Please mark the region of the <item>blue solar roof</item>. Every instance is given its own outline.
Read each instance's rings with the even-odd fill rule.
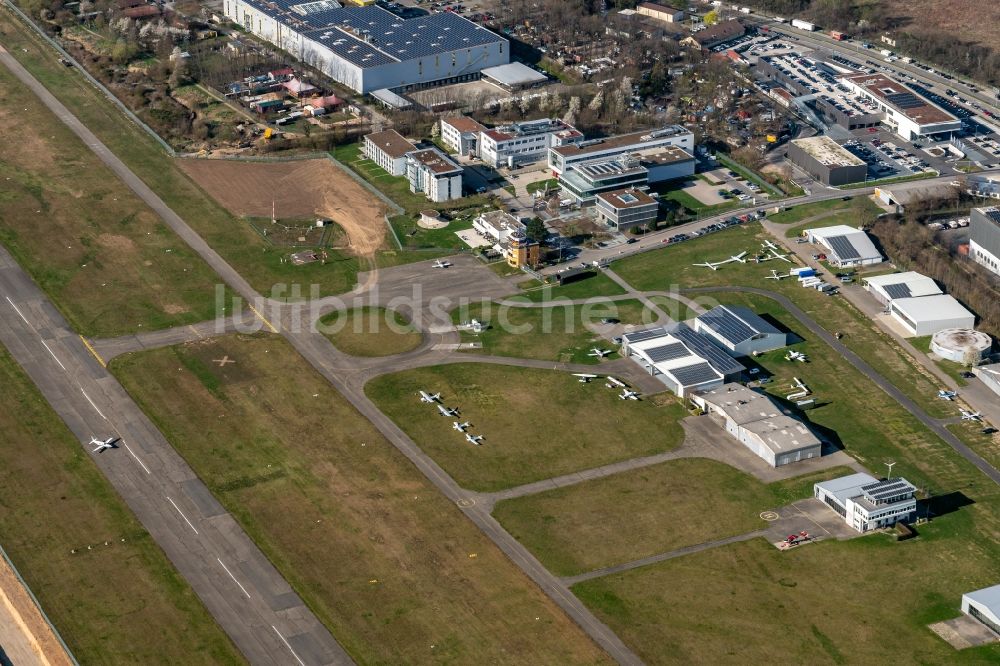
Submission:
[[[746,368],[703,335],[696,332],[684,324],[679,324],[669,332],[683,342],[696,354],[704,358],[721,374],[728,375],[741,372]]]
[[[668,370],[669,374],[676,378],[681,385],[686,387],[699,385],[711,381],[720,379],[718,373],[707,363],[702,362],[687,366]]]
[[[733,345],[739,344],[752,338],[758,334],[780,334],[779,330],[748,308],[741,306],[719,306],[698,317],[699,320]]]
[[[377,6],[322,9],[322,5],[306,0],[280,0],[276,2],[256,0],[244,0],[250,5],[288,25],[308,38],[323,44],[340,56],[358,65],[373,66],[424,57],[499,42],[503,38],[487,29],[452,12],[444,12],[406,19]]]

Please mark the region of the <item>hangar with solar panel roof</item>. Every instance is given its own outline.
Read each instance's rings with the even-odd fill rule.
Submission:
[[[622,355],[631,358],[678,396],[685,397],[696,391],[709,390],[739,378],[746,368],[704,336],[684,324],[677,324],[671,327],[659,327],[622,335]]]
[[[836,225],[828,227],[807,230],[803,232],[809,242],[821,245],[827,249],[827,260],[832,264],[839,267],[848,267],[872,265],[883,262],[884,258],[864,231],[847,225]]]
[[[507,64],[510,60],[509,41],[488,29],[452,12],[446,12],[405,19],[379,6],[343,6],[336,0],[297,2],[293,0],[224,0],[225,15],[251,33],[266,40],[360,94],[386,90],[403,91],[431,85],[442,85],[477,79],[483,69]]]
[[[862,284],[881,304],[888,306],[895,299],[929,296],[943,293],[934,280],[917,272],[911,271],[876,276],[862,279]]]
[[[732,357],[749,356],[756,352],[765,352],[787,346],[787,335],[745,306],[720,305],[695,318],[695,330],[709,337],[728,352]]]

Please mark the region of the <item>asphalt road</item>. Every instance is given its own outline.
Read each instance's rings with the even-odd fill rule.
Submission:
[[[109,372],[105,369],[5,249],[0,247],[0,339],[72,432],[90,452],[90,437],[120,436],[119,448],[92,455],[97,465],[251,664],[351,664],[349,657],[275,569]],[[27,443],[26,452],[39,443]]]
[[[492,517],[487,509],[470,502],[458,484],[448,475],[367,398],[360,386],[350,385],[336,372],[337,359],[343,357],[324,336],[308,331],[289,331],[279,322],[269,322],[269,327],[281,334],[410,460],[444,495],[458,504],[470,520],[558,605],[599,645],[620,664],[641,664],[641,660],[605,624],[601,622],[554,576]],[[0,60],[130,188],[240,296],[261,309],[265,302],[242,276],[219,255],[57,99],[14,59],[8,53],[0,51]],[[130,419],[149,425],[145,436],[157,438],[162,444],[157,450],[172,450],[111,376],[103,384],[117,389],[116,405],[131,405]],[[246,625],[234,626],[233,606],[205,602],[223,626],[241,639],[253,638],[254,631],[246,632]],[[306,647],[313,647],[317,656],[334,647],[325,641],[319,646],[320,630],[316,629],[311,633],[298,633],[295,648],[304,652]],[[197,567],[190,555],[177,551],[175,563],[185,575]],[[81,342],[77,342],[74,357],[79,359],[80,349],[87,353]],[[302,608],[303,621],[315,618]],[[62,401],[59,395],[46,395],[58,404]],[[253,643],[244,647],[256,655]],[[204,500],[214,502],[206,489]],[[342,650],[337,658],[348,659]],[[129,434],[126,440],[140,441]],[[254,548],[248,539],[246,548]]]
[[[929,416],[912,400],[893,384],[882,376],[865,361],[817,323],[789,299],[781,294],[758,288],[734,286],[727,287],[707,287],[681,290],[685,293],[690,294],[721,292],[741,292],[758,294],[775,300],[812,333],[821,339],[840,354],[860,372],[875,383],[922,423],[952,447],[958,453],[1000,486],[1000,472],[961,441],[938,420]]]

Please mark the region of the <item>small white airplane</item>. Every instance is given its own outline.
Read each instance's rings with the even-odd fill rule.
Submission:
[[[440,393],[430,394],[423,390],[419,390],[420,401],[426,403],[435,403],[439,401],[441,396]]]
[[[471,426],[470,422],[461,422],[455,421],[452,426],[456,431],[464,433],[467,428]]]
[[[609,388],[613,388],[615,387],[622,388],[627,388],[627,384],[613,377],[609,376],[607,377],[608,383],[605,385]]]
[[[695,266],[703,266],[712,269],[713,271],[718,270],[718,267],[732,262],[746,263],[745,257],[748,252],[743,252],[737,255],[734,255],[725,260],[717,262],[707,262],[692,264]]]
[[[483,436],[479,435],[474,436],[466,432],[465,436],[467,441],[472,444],[479,446],[481,441],[483,440]]]
[[[98,453],[110,449],[117,449],[117,443],[120,438],[116,436],[112,436],[102,440],[100,440],[93,436],[89,443],[91,445],[97,445],[93,450],[94,453]]]
[[[939,390],[937,396],[940,399],[951,401],[957,396],[957,391]]]
[[[618,397],[623,400],[639,400],[639,394],[638,392],[625,389]]]
[[[766,275],[764,279],[780,280],[790,276],[787,274],[779,274],[776,270],[772,269],[770,277]]]
[[[444,260],[435,260],[434,265],[433,263],[433,268],[447,268],[453,265],[449,262]]]
[[[595,374],[577,373],[573,373],[573,376],[578,377],[580,383],[589,383],[593,379],[600,377]]]
[[[785,356],[785,360],[803,362],[808,362],[808,357],[804,353],[792,350],[789,350]]]
[[[788,254],[781,254],[774,248],[770,249],[771,256],[770,258],[778,259],[784,261],[788,263],[792,263],[790,259],[788,258]]]
[[[962,420],[978,421],[982,421],[982,416],[980,412],[970,412],[961,408],[961,416]]]
[[[458,410],[455,408],[447,408],[442,405],[438,404],[437,407],[440,415],[449,417],[458,415]]]
[[[604,350],[596,348],[592,348],[588,356],[600,358],[604,358],[604,357],[613,352],[610,350]]]

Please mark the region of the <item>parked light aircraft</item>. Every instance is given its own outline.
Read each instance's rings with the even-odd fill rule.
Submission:
[[[609,376],[607,377],[608,383],[605,385],[609,388],[614,388],[616,387],[621,388],[625,388],[628,386],[623,382],[613,377]]]
[[[624,389],[618,397],[623,400],[639,400],[639,393],[635,391]]]
[[[447,268],[453,266],[450,262],[443,260],[438,259],[434,261],[433,268]]]
[[[939,398],[945,400],[952,401],[957,395],[956,391],[943,390],[939,390],[937,396]]]
[[[102,440],[100,440],[93,436],[89,443],[97,446],[93,450],[94,453],[98,453],[110,449],[117,449],[117,443],[120,438],[116,436],[112,436]]]
[[[972,412],[962,409],[961,412],[961,416],[962,420],[978,421],[982,421],[982,416],[980,412]]]
[[[804,362],[808,361],[808,357],[804,353],[792,350],[789,350],[785,356],[785,360],[793,361]]]
[[[440,393],[430,394],[423,390],[420,390],[419,393],[421,402],[428,403],[434,403],[440,400]]]
[[[440,415],[449,417],[458,415],[458,410],[455,408],[448,408],[442,405],[438,404],[437,407]]]
[[[588,355],[593,357],[602,358],[611,353],[611,350],[604,350],[596,348],[592,348]]]
[[[598,378],[598,375],[594,374],[580,373],[573,373],[573,376],[577,377],[580,383],[589,383],[593,379]]]
[[[483,440],[483,436],[479,435],[474,436],[468,433],[467,432],[465,436],[467,441],[475,445],[479,446],[481,441]]]
[[[455,421],[453,423],[453,427],[456,431],[464,433],[467,428],[471,426],[470,422],[461,422]]]
[[[703,266],[712,269],[713,271],[718,270],[718,267],[727,263],[735,262],[746,263],[744,258],[747,252],[743,252],[737,255],[734,255],[725,260],[717,262],[707,262],[692,264],[695,266]]]

